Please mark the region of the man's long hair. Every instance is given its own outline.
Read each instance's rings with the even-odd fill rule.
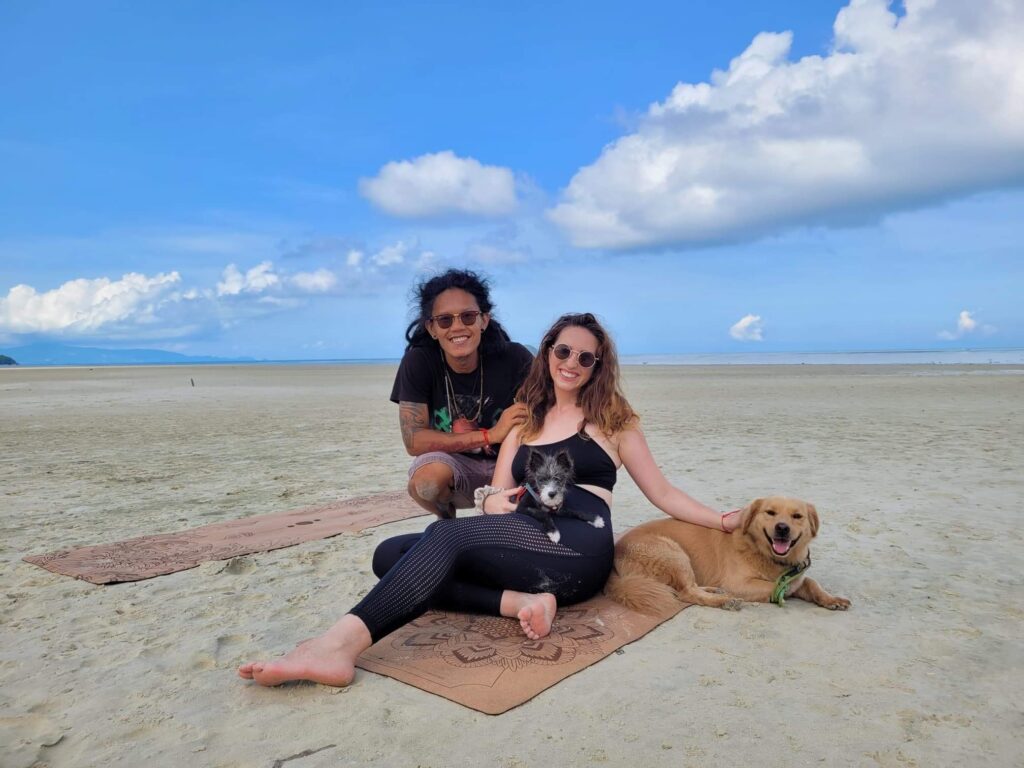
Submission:
[[[412,303],[417,316],[409,325],[406,332],[407,349],[422,346],[439,348],[439,343],[431,337],[426,328],[428,320],[433,314],[434,303],[439,295],[446,290],[455,288],[465,291],[475,298],[481,312],[488,314],[491,318],[488,327],[482,332],[480,350],[485,353],[502,353],[510,340],[509,335],[495,318],[493,305],[490,298],[490,286],[486,278],[472,271],[466,270],[450,269],[445,272],[422,280],[412,289]]]

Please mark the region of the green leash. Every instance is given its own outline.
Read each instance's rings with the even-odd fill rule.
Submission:
[[[782,607],[784,605],[786,592],[788,587],[794,579],[809,568],[812,562],[809,555],[807,560],[803,563],[794,566],[779,576],[776,582],[769,601]]]

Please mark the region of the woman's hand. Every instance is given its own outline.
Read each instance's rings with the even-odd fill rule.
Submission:
[[[520,496],[524,490],[521,486],[510,490],[504,490],[499,493],[488,496],[483,500],[482,509],[485,514],[507,514],[515,511],[518,506]]]
[[[491,439],[494,443],[503,443],[509,432],[514,427],[519,426],[525,423],[528,413],[527,406],[522,403],[514,403],[503,411],[498,421],[489,431]]]
[[[722,514],[720,523],[723,531],[727,533],[731,533],[739,526],[740,518],[739,513],[743,510],[737,509]]]

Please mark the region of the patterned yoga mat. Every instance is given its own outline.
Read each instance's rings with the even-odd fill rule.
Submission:
[[[352,532],[427,514],[402,491],[350,499],[325,505],[222,522],[178,532],[143,536],[113,543],[90,546],[25,557],[25,561],[62,575],[70,576],[97,584],[136,581],[192,568],[203,562],[228,559],[239,555],[269,551],[348,532]]]
[[[549,636],[535,642],[524,637],[517,621],[505,618],[436,611],[429,612],[376,643],[359,657],[357,667],[395,679],[487,714],[500,714],[531,699],[539,693],[642,636],[683,609],[684,604],[664,615],[648,616],[631,611],[602,595],[580,604],[559,609]]]

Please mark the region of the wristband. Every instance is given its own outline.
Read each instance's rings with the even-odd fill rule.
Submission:
[[[481,428],[480,430],[483,434],[484,440],[484,444],[483,449],[486,454],[490,454],[493,452],[491,447],[491,443],[488,430],[485,428]]]
[[[506,489],[486,485],[475,489],[474,496],[475,508],[481,512],[486,514],[483,507],[486,500],[489,496],[496,495],[502,493]]]

